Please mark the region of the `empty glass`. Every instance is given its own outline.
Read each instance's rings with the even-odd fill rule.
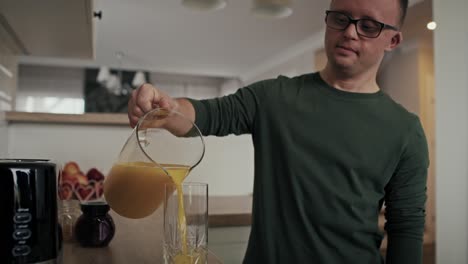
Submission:
[[[174,191],[175,186],[172,184],[166,184],[164,210],[164,239],[163,243],[164,261],[165,264],[203,264],[207,263],[208,212],[208,185],[203,183],[183,183],[181,187],[183,195],[180,197],[178,188]],[[183,196],[183,204],[179,201]],[[181,209],[180,205],[184,206]]]
[[[181,183],[187,176],[192,169],[200,163],[204,155],[205,149],[203,138],[200,131],[191,120],[178,112],[160,108],[156,108],[144,115],[140,120],[122,149],[117,162],[113,165],[104,183],[104,191],[105,199],[113,210],[124,217],[133,218],[143,218],[153,213],[163,203],[166,183]],[[171,133],[173,129],[168,125],[176,123],[188,127],[193,127],[188,134],[182,136]]]

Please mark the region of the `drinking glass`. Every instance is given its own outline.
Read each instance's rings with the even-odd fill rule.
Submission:
[[[165,264],[203,264],[207,263],[207,255],[208,250],[207,246],[208,234],[208,185],[204,183],[183,183],[180,189],[171,184],[166,184],[165,200],[164,207],[164,230],[163,253]],[[183,204],[178,200],[183,197]],[[183,196],[178,195],[181,189]],[[179,206],[183,205],[182,211]]]

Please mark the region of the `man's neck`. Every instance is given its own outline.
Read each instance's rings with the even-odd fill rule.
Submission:
[[[379,91],[380,89],[376,82],[376,73],[372,72],[368,72],[357,74],[353,74],[341,73],[333,70],[328,66],[320,72],[321,78],[329,85],[337,89],[349,92],[362,93],[374,93]]]

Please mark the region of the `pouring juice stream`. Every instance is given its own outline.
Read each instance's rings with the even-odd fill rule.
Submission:
[[[104,183],[104,194],[109,205],[115,212],[125,217],[136,219],[148,216],[161,206],[166,196],[166,184],[173,183],[174,187],[171,192],[177,190],[178,216],[177,228],[181,241],[181,252],[177,253],[173,260],[177,264],[191,264],[205,262],[203,255],[197,251],[188,253],[187,234],[187,225],[184,207],[182,183],[188,175],[189,171],[198,165],[204,156],[205,146],[201,132],[191,120],[176,111],[159,108],[155,108],[142,117],[121,150],[118,160],[111,169]],[[182,136],[173,134],[167,125],[173,123],[181,124],[185,122],[186,127],[193,127],[187,135]]]
[[[182,256],[188,256],[187,243],[187,230],[185,212],[184,208],[182,183],[188,175],[190,168],[189,166],[170,164],[161,164],[170,176],[170,178],[162,168],[148,162],[130,162],[126,163],[116,163],[112,168],[106,180],[104,188],[104,192],[107,202],[114,211],[125,217],[136,219],[146,217],[155,211],[164,201],[166,184],[173,182],[177,190],[178,196],[178,228],[182,241],[182,253],[179,259],[189,259]],[[124,193],[133,199],[128,199],[120,194]],[[178,261],[181,263],[192,263],[187,261]]]

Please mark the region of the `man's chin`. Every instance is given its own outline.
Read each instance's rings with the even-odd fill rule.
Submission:
[[[354,62],[347,60],[335,60],[333,64],[337,69],[344,70],[352,70],[355,66],[355,62]]]
[[[358,71],[358,68],[355,62],[354,63],[347,61],[348,62],[338,61],[333,61],[331,64],[332,67],[335,72],[347,75],[352,75]]]

